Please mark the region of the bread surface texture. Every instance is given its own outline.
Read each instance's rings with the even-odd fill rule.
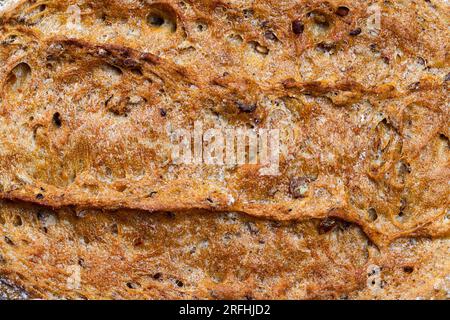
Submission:
[[[449,233],[450,229],[450,101],[449,28],[450,8],[447,1],[245,1],[171,1],[101,0],[39,1],[21,0],[0,7],[0,247],[0,283],[17,297],[112,299],[448,299],[450,283]],[[195,130],[201,126],[202,133],[227,130],[250,133],[277,132],[279,144],[276,174],[263,174],[266,164],[246,158],[243,163],[207,163],[205,147],[202,156],[187,162],[177,162],[172,149],[179,128],[192,135],[183,146],[195,145]]]

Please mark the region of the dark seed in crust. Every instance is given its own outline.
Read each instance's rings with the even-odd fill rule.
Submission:
[[[53,118],[53,122],[58,128],[62,126],[62,122],[60,113],[59,112],[55,112],[57,113],[54,113]]]
[[[348,33],[352,36],[356,36],[360,34],[361,34],[362,30],[361,28],[357,28],[355,29],[349,32],[351,33]]]
[[[350,10],[349,9],[349,8],[342,6],[341,6],[337,8],[336,13],[337,15],[342,17],[347,16]]]
[[[240,111],[247,113],[251,113],[255,111],[257,107],[256,104],[246,104],[241,102],[237,102],[237,106]]]
[[[161,278],[162,276],[162,274],[158,272],[159,273],[155,273],[153,276],[153,279],[157,280]]]
[[[304,26],[302,22],[299,20],[294,20],[292,23],[292,30],[294,33],[294,34],[298,35],[302,34],[304,30]]]

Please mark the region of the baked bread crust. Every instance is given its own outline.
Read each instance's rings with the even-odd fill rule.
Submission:
[[[77,299],[419,299],[448,299],[450,283],[448,277],[450,266],[447,258],[450,244],[446,239],[409,238],[396,240],[387,248],[379,248],[371,242],[357,226],[343,221],[313,220],[302,222],[276,222],[233,213],[192,212],[186,213],[153,213],[121,210],[110,212],[95,210],[52,210],[34,206],[7,202],[2,204],[0,215],[3,219],[0,234],[9,240],[0,247],[4,263],[0,264],[0,272],[16,284],[25,288],[32,297],[56,299],[64,298]]]
[[[153,220],[156,226],[186,232],[192,225],[206,225],[184,244],[201,242],[201,236],[214,243],[214,249],[205,249],[206,257],[195,265],[207,283],[195,285],[199,279],[190,278],[161,253],[153,261],[146,251],[114,255],[118,239],[99,240],[97,254],[88,253],[87,259],[100,270],[121,270],[121,274],[132,279],[140,274],[132,268],[124,270],[107,255],[132,261],[145,256],[141,269],[153,269],[152,265],[165,265],[162,273],[182,282],[183,288],[140,279],[139,289],[133,281],[117,277],[117,286],[110,286],[112,279],[90,278],[82,289],[67,290],[59,269],[31,276],[26,250],[7,243],[0,248],[8,263],[0,269],[36,295],[87,298],[445,298],[445,289],[430,289],[449,275],[449,7],[442,1],[412,3],[404,1],[379,4],[376,1],[21,1],[0,15],[0,197],[5,201],[1,209],[8,218],[0,229],[4,236],[26,239],[28,235],[14,228],[14,218],[17,214],[21,219],[51,207],[68,222],[63,226],[52,226],[57,234],[48,237],[51,257],[37,258],[45,267],[60,259],[65,267],[77,254],[68,244],[70,237],[88,232],[92,238],[103,230],[95,221],[105,219],[113,226],[114,219],[130,219],[127,223],[137,229]],[[167,127],[191,128],[194,121],[202,121],[205,128],[227,125],[235,127],[267,128],[272,126],[282,130],[282,142],[288,147],[280,154],[280,176],[259,175],[260,165],[222,167],[199,165],[173,165]],[[218,246],[225,254],[223,266],[232,268],[238,263],[222,239],[226,234],[220,217],[228,212],[239,212],[235,228],[245,229],[248,223],[281,223],[281,231],[270,230],[263,234],[274,241],[263,255],[275,268],[266,270],[261,257],[252,256],[244,274],[262,267],[261,280],[231,272],[221,276],[209,275],[207,261],[216,257]],[[294,242],[289,228],[300,228],[311,244],[310,255],[342,253],[341,263],[330,258],[339,271],[323,277],[324,270],[331,261],[307,262],[297,255],[303,251],[286,248],[286,257],[298,257],[283,265],[274,263],[281,250],[276,243]],[[421,238],[412,263],[406,266],[426,280],[416,291],[410,279],[404,291],[398,274],[398,262],[409,259],[408,239]],[[366,285],[368,265],[381,265],[393,274],[386,275],[394,289],[375,292]],[[74,223],[70,207],[94,212],[95,220]],[[158,211],[175,212],[184,219],[166,222]],[[243,253],[258,247],[257,236],[251,232]],[[299,179],[306,182],[300,197],[291,188]],[[40,243],[27,240],[28,254],[39,252]],[[381,28],[370,26],[370,19],[380,11]],[[159,233],[151,246],[156,252],[165,236]],[[376,259],[366,252],[375,246],[381,257]],[[155,27],[151,17],[160,17],[164,22]],[[180,255],[179,268],[190,260]],[[350,224],[348,235],[340,224]],[[40,234],[39,228],[29,228],[28,232]],[[304,268],[294,272],[293,268],[304,262]],[[131,281],[131,288],[118,285]],[[24,268],[13,257],[21,257]]]

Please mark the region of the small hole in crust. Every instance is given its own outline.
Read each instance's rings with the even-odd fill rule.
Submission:
[[[368,211],[368,216],[371,221],[373,221],[377,220],[378,216],[378,215],[375,209],[373,208],[369,208]]]
[[[254,14],[254,10],[250,8],[249,9],[245,9],[243,10],[243,14],[244,18],[248,19],[252,17]]]
[[[239,45],[243,43],[243,37],[241,35],[237,34],[229,34],[227,38],[229,42],[233,43],[231,44]]]
[[[149,24],[156,27],[159,27],[163,25],[165,21],[163,17],[160,15],[156,13],[153,13],[149,15],[148,20]]]
[[[178,287],[183,287],[184,285],[184,283],[180,280],[176,279],[175,282]]]
[[[169,31],[173,33],[177,31],[177,15],[175,10],[168,4],[162,3],[153,5],[149,14],[147,17],[147,22],[150,27],[157,29],[165,30]]]
[[[323,30],[323,31],[327,30],[330,26],[329,20],[327,16],[318,12],[312,12],[307,15],[311,17],[312,17],[315,24],[318,28]]]
[[[332,54],[336,51],[336,46],[334,43],[326,42],[322,42],[317,45],[317,49],[322,52]]]
[[[203,32],[207,30],[208,29],[208,25],[206,23],[202,22],[198,22],[197,25],[196,29],[197,29],[198,32]]]
[[[265,32],[264,35],[265,38],[272,41],[278,41],[278,39],[274,32],[269,30]]]
[[[138,283],[134,282],[129,282],[126,284],[128,288],[133,289],[137,289],[141,287],[142,286]]]
[[[160,280],[162,278],[162,274],[160,272],[158,272],[156,273],[151,277],[155,280]]]
[[[356,36],[362,33],[362,29],[358,27],[358,28],[351,30],[349,33],[350,36]]]
[[[415,269],[411,266],[405,266],[404,268],[403,266],[403,271],[406,273],[411,274],[414,270]]]
[[[83,268],[87,267],[86,266],[85,262],[83,258],[79,258],[78,263],[79,266]]]
[[[292,30],[294,34],[299,35],[303,33],[304,31],[304,24],[299,20],[294,20],[292,23]]]
[[[132,68],[134,69],[130,69],[130,72],[133,74],[137,76],[143,76],[143,73],[141,68]]]
[[[144,245],[144,240],[140,237],[136,238],[133,241],[133,246],[136,247],[140,247]]]
[[[111,230],[112,234],[117,235],[118,235],[119,231],[118,226],[117,224],[113,224],[111,227]]]
[[[13,224],[15,227],[19,227],[23,225],[22,218],[20,216],[16,215],[14,218]]]
[[[53,114],[53,118],[52,118],[54,125],[58,128],[60,128],[62,125],[62,121],[61,116],[59,112],[57,112]]]
[[[13,35],[8,36],[5,40],[1,41],[0,44],[5,45],[9,45],[13,43],[14,43],[17,38],[17,35],[11,34]]]
[[[164,215],[166,215],[167,219],[171,219],[171,220],[176,218],[176,214],[172,212],[168,212]]]
[[[269,49],[266,47],[255,41],[252,41],[249,43],[252,49],[257,53],[264,56],[269,54]]]
[[[450,209],[449,209],[444,216],[444,221],[448,221],[446,222],[450,221]],[[1,219],[1,215],[0,218]],[[1,221],[0,222],[1,224]]]
[[[444,78],[444,82],[449,82],[450,80],[450,73],[448,73]]]
[[[14,243],[11,238],[10,238],[6,236],[5,235],[4,240],[8,245],[14,246]]]
[[[8,77],[7,82],[8,87],[12,89],[13,90],[18,91],[27,83],[31,76],[32,71],[30,66],[26,63],[19,63],[17,66],[12,69]]]

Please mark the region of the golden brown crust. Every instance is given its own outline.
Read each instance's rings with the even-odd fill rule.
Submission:
[[[0,15],[0,134],[0,197],[19,203],[23,201],[34,204],[31,208],[51,207],[67,213],[67,207],[107,210],[145,210],[152,220],[158,211],[181,211],[188,217],[214,220],[208,212],[241,212],[249,219],[268,219],[307,227],[318,219],[337,219],[349,222],[388,256],[391,244],[407,237],[429,237],[435,240],[428,247],[444,252],[450,230],[449,203],[449,57],[448,5],[441,1],[413,3],[406,1],[379,3],[375,1],[192,1],[54,1],[23,1]],[[199,165],[173,165],[168,128],[192,128],[194,121],[202,121],[205,128],[226,125],[236,127],[266,128],[272,126],[294,135],[281,135],[287,148],[281,153],[279,176],[260,176],[258,165],[223,167]],[[267,292],[260,297],[281,298],[336,297],[360,289],[365,280],[361,275],[366,260],[357,276],[350,272],[321,284],[311,282],[310,292],[290,294]],[[305,190],[297,197],[293,186],[303,180]],[[163,18],[164,23],[156,28],[150,21],[152,15]],[[239,289],[222,283],[221,293]],[[369,23],[379,12],[380,28]],[[158,293],[143,291],[143,297],[158,298]],[[335,244],[344,253],[350,241]],[[99,297],[94,289],[82,295]],[[334,288],[330,281],[346,283]],[[269,251],[266,256],[274,259],[275,251]],[[274,118],[277,112],[290,118]],[[187,217],[179,227],[190,225]],[[114,250],[109,244],[102,254]],[[448,264],[438,272],[448,272]],[[211,232],[209,225],[202,232]]]
[[[7,203],[2,203],[0,214],[0,251],[3,261],[0,265],[0,272],[27,289],[32,296],[49,298],[98,299],[332,299],[407,299],[424,298],[448,299],[450,264],[446,257],[450,244],[448,240],[434,240],[423,238],[398,239],[387,248],[380,249],[367,239],[358,227],[339,220],[313,220],[298,223],[264,220],[233,213],[222,214],[202,212],[149,214],[145,212],[125,211],[104,212],[96,210],[51,210],[35,206]]]

